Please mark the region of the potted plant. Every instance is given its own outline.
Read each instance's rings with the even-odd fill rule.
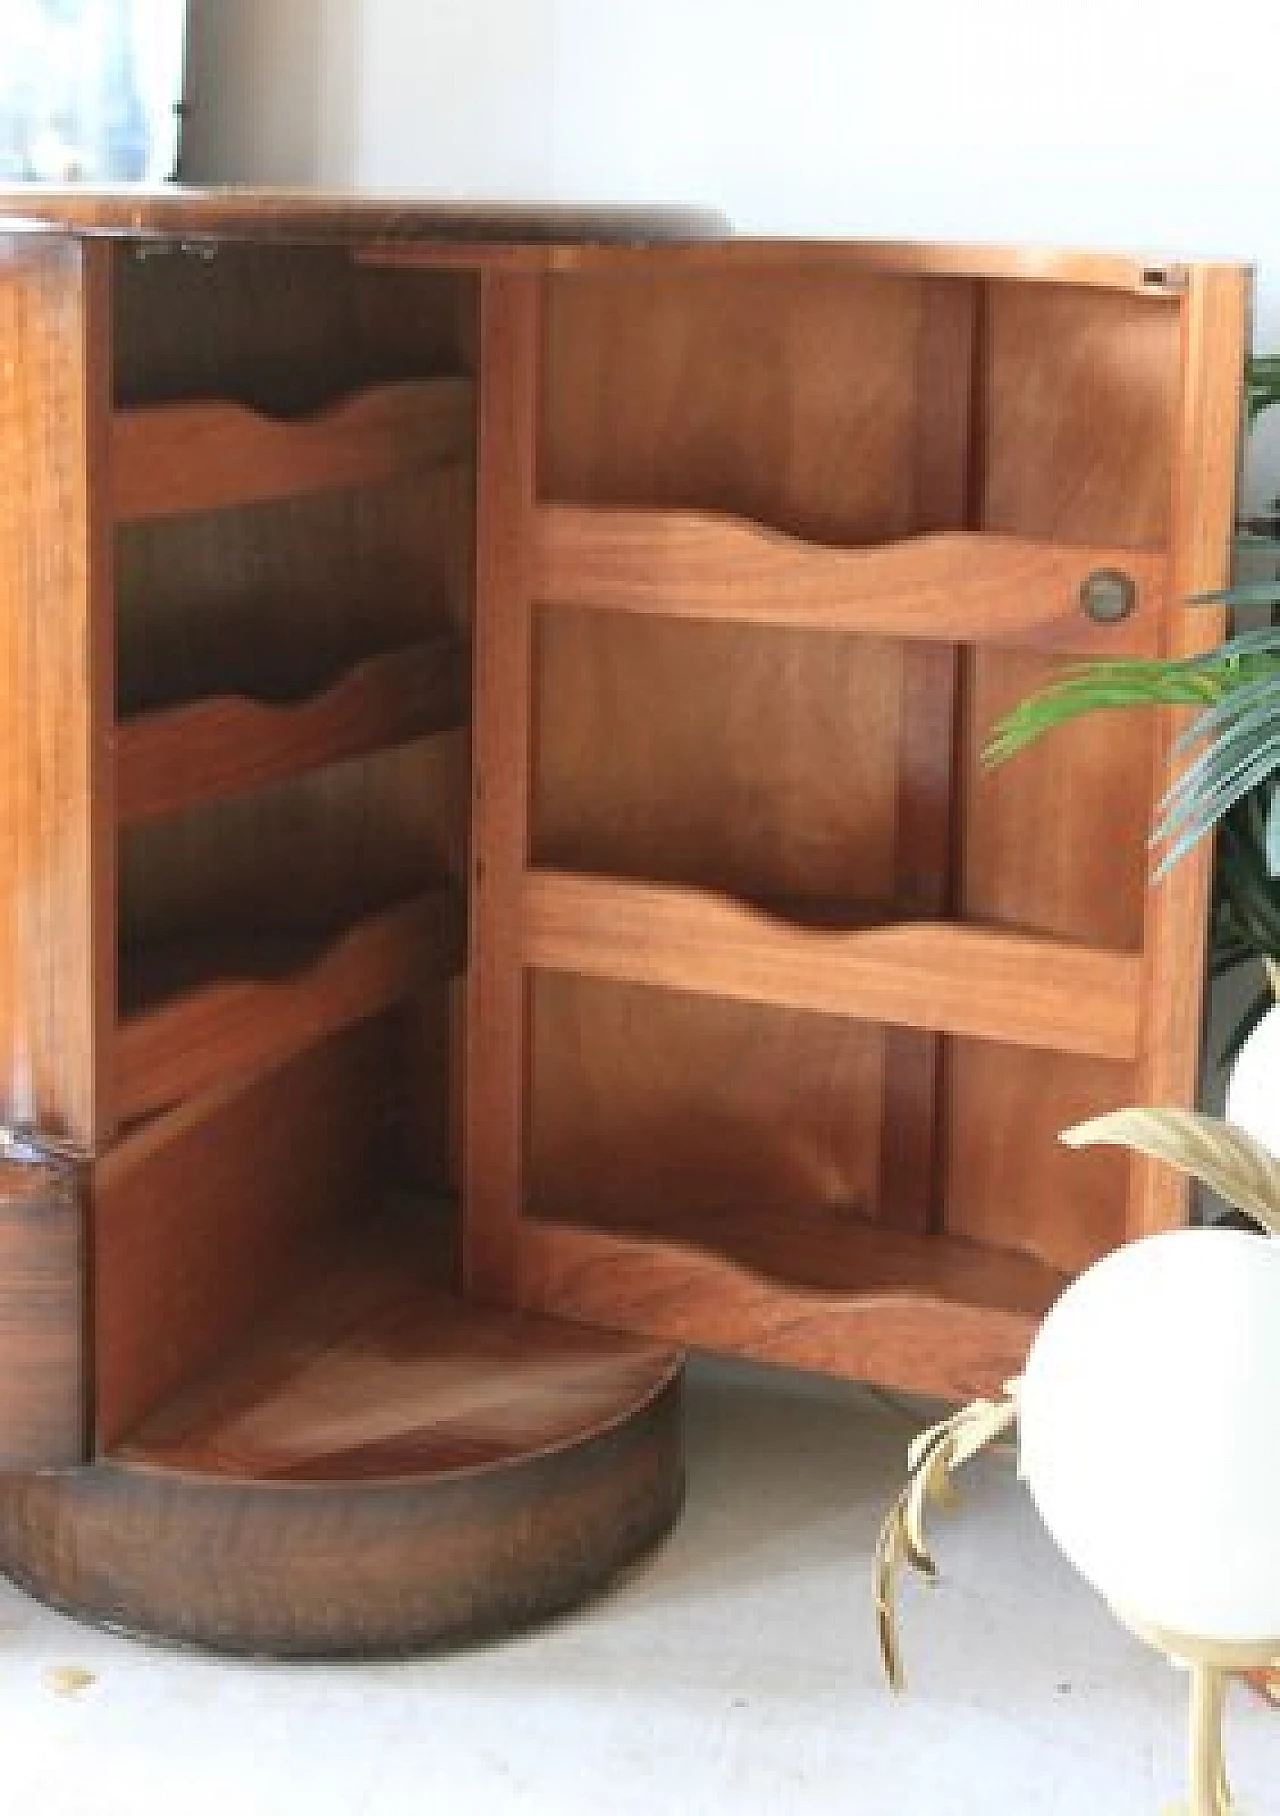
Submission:
[[[1191,760],[1166,793],[1151,841],[1156,850],[1155,883],[1200,839],[1217,832],[1217,850],[1212,919],[1211,974],[1216,978],[1249,966],[1256,974],[1254,993],[1227,1042],[1221,1060],[1232,1067],[1226,1115],[1273,1156],[1280,1157],[1280,807],[1280,625],[1273,623],[1235,635],[1207,654],[1171,660],[1131,659],[1083,665],[1022,703],[997,726],[985,755],[991,765],[1007,760],[1056,726],[1093,711],[1149,706],[1198,707],[1197,715],[1174,749]],[[1249,426],[1280,400],[1280,355],[1252,360],[1245,385]],[[1202,599],[1232,608],[1280,608],[1280,579],[1238,585]],[[1275,520],[1243,525],[1246,541],[1274,544]],[[1164,1126],[1173,1144],[1161,1157],[1186,1166],[1169,1112]],[[1280,1701],[1279,1669],[1254,1675],[1275,1701]],[[1195,1175],[1217,1190],[1217,1182],[1202,1172]]]

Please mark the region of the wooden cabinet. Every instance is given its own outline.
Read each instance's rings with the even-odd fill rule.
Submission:
[[[82,1154],[84,1188],[41,1224],[14,1189],[0,1215],[0,1330],[12,1468],[95,1460],[79,1477],[12,1477],[0,1493],[0,1554],[40,1591],[110,1618],[221,1644],[318,1651],[409,1644],[511,1622],[567,1600],[663,1529],[679,1499],[675,1345],[706,1347],[956,1396],[999,1381],[1066,1278],[1110,1246],[1182,1215],[1176,1188],[1139,1162],[1058,1150],[1061,1125],[1123,1101],[1186,1101],[1194,1088],[1206,873],[1196,860],[1149,890],[1144,843],[1172,732],[1148,718],[1096,717],[993,775],[978,756],[996,714],[1067,659],[1203,647],[1220,620],[1181,601],[1226,574],[1246,284],[1238,269],[923,249],[720,241],[699,217],[550,216],[170,198],[21,199],[44,219],[0,245],[0,540],[6,937],[0,958],[7,1119]],[[505,1600],[446,1600],[442,1517],[500,1547],[472,1554],[473,1586],[516,1557]],[[64,1385],[27,1419],[34,1268],[49,1266],[39,1325]],[[198,1527],[224,1560],[218,1593],[182,1585],[182,1547]],[[292,1574],[275,1612],[225,1587],[271,1558]],[[370,1562],[333,1613],[333,1520]],[[155,1526],[147,1569],[121,1557],[120,1524]],[[1089,615],[1090,577],[1119,575],[1119,617]],[[519,1546],[497,1512],[495,1464],[525,1510]],[[395,1532],[365,1525],[396,1483]],[[78,1527],[78,1576],[65,1578],[67,1522]]]

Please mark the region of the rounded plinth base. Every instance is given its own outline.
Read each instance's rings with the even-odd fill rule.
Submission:
[[[113,1454],[88,1470],[0,1482],[0,1565],[33,1594],[77,1616],[142,1635],[232,1652],[298,1657],[395,1655],[493,1637],[561,1611],[593,1594],[667,1532],[681,1505],[680,1358],[651,1346],[542,1319],[477,1310],[384,1266],[347,1269],[293,1303],[284,1316],[153,1416]]]

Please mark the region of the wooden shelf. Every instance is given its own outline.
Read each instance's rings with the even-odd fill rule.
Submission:
[[[145,712],[120,725],[117,764],[117,812],[120,824],[129,825],[280,782],[343,759],[366,754],[464,724],[469,714],[469,657],[453,638],[441,637],[360,661],[330,686],[306,700],[288,703],[265,702],[242,695],[225,695]]]
[[[115,412],[111,434],[111,495],[116,522],[131,522],[379,484],[421,469],[469,460],[474,447],[473,386],[467,378],[453,377],[403,381],[371,387],[300,420],[273,419],[237,403],[218,401],[170,403]]]
[[[115,1112],[122,1122],[242,1076],[268,1070],[327,1035],[372,1016],[431,979],[456,975],[464,963],[465,913],[454,890],[442,889],[367,916],[341,932],[325,937],[276,936],[179,940],[125,953],[121,969],[120,1024],[114,1048]]]
[[[1069,1278],[1033,1259],[938,1235],[915,1236],[856,1222],[837,1212],[777,1212],[770,1214],[742,1208],[676,1217],[669,1214],[623,1227],[586,1227],[532,1218],[521,1224],[521,1291],[543,1309],[618,1328],[641,1329],[659,1339],[961,1399],[991,1391],[1022,1368],[1028,1343]]]
[[[1167,564],[1164,555],[1117,547],[1068,545],[984,532],[938,532],[870,548],[838,548],[809,543],[738,517],[700,512],[597,508],[556,504],[539,509],[534,534],[533,596],[544,604],[691,620],[856,633],[873,637],[986,643],[1085,656],[1157,655]],[[1137,586],[1137,609],[1118,623],[1096,624],[1079,605],[1080,584],[1096,570],[1121,570]]]
[[[534,969],[589,976],[1109,1059],[1132,1059],[1138,1050],[1139,955],[979,927],[932,921],[861,925],[852,929],[796,923],[712,892],[543,869],[527,872],[523,890],[523,960]]]
[[[680,1360],[667,1346],[531,1316],[469,1307],[442,1289],[422,1218],[381,1218],[377,1201],[353,1205],[349,1232],[316,1250],[306,1275],[218,1357],[86,1471],[57,1478],[15,1477],[0,1485],[0,1534],[6,1565],[38,1592],[118,1625],[230,1650],[300,1656],[405,1651],[509,1630],[579,1601],[656,1541],[673,1521],[681,1501]]]

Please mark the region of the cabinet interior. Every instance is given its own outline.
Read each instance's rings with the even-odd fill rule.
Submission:
[[[1066,1155],[1056,1131],[1137,1094],[1155,736],[1142,716],[1085,720],[996,773],[980,757],[997,715],[1063,665],[1088,654],[1163,649],[1181,386],[1181,303],[1173,291],[857,268],[844,259],[604,255],[552,262],[522,281],[538,358],[525,450],[532,485],[522,529],[505,525],[493,503],[503,374],[482,370],[487,286],[518,281],[446,262],[263,246],[115,256],[111,305],[118,919],[113,1108],[121,1138],[96,1187],[100,1437],[114,1440],[266,1309],[326,1240],[412,1190],[474,1222],[461,1151],[516,1143],[515,1298],[571,1317],[956,1392],[1008,1362],[1067,1277],[1130,1233],[1130,1168],[1118,1154]],[[508,534],[520,542],[527,634],[528,791],[502,850],[473,850],[472,692],[482,721],[505,715],[472,671],[478,541]],[[490,910],[473,917],[468,988],[468,877],[491,860],[515,866],[520,1018],[506,1049],[507,1135],[463,1099],[466,1014]],[[857,1324],[865,1304],[947,1305],[955,1360],[890,1364]],[[1138,611],[1115,626],[1093,623],[1078,602],[1088,572],[1122,564],[1138,577]],[[456,1262],[456,1219],[416,1216],[446,1277]],[[673,1330],[658,1296],[721,1310]],[[178,1220],[157,1181],[181,1175],[191,1204]]]

